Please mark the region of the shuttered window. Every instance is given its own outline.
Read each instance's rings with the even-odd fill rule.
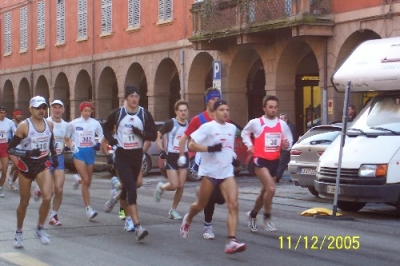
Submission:
[[[64,43],[65,41],[65,0],[58,0],[57,3],[57,25],[56,42],[59,43]]]
[[[23,6],[25,7],[20,8],[20,51],[27,51],[27,44],[28,44],[27,40],[28,32],[27,13],[27,6]]]
[[[82,39],[87,38],[87,0],[78,0],[78,27],[77,31],[78,35],[78,39]]]
[[[158,0],[159,2],[158,7],[159,11],[159,15],[158,16],[159,22],[168,21],[172,20],[173,16],[173,0]]]
[[[129,0],[128,3],[128,28],[135,28],[140,27],[140,0]]]
[[[45,0],[44,0],[37,2],[37,47],[41,48],[45,46]]]
[[[11,52],[11,12],[6,12],[4,18],[5,21],[4,26],[4,53],[6,54],[10,54]]]
[[[112,32],[112,0],[102,0],[101,14],[102,32],[102,34],[107,34]]]

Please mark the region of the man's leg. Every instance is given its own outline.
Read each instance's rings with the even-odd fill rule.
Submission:
[[[7,177],[8,163],[9,159],[8,156],[3,156],[5,157],[0,157],[1,170],[0,187],[4,187],[3,186],[5,182]]]
[[[199,189],[197,201],[190,206],[189,213],[188,213],[186,222],[190,225],[194,216],[195,216],[203,209],[204,209],[208,202],[212,191],[214,187],[210,180],[207,178],[203,177],[201,181],[200,187]]]
[[[58,211],[61,205],[63,197],[63,187],[65,180],[65,171],[60,169],[56,169],[53,174],[54,180],[54,190],[53,209],[50,218],[51,218],[50,223],[54,225],[62,225],[61,221],[59,221],[58,216]]]
[[[32,179],[27,178],[20,173],[19,176],[20,190],[19,188],[20,197],[20,201],[16,211],[17,217],[17,232],[19,229],[22,233],[23,223],[26,215],[26,211],[29,204],[30,197],[30,193],[31,185],[33,181]]]
[[[50,240],[44,230],[43,226],[47,217],[50,208],[50,204],[52,193],[53,184],[53,180],[49,169],[47,169],[36,175],[36,181],[39,187],[41,192],[42,200],[39,210],[38,224],[35,232],[35,236],[40,240],[42,244],[49,244]]]
[[[282,150],[279,161],[279,164],[277,169],[276,178],[276,183],[279,183],[280,179],[282,178],[283,174],[286,169],[287,166],[290,161],[290,152],[288,151]]]

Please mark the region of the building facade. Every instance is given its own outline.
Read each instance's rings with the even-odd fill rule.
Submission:
[[[276,94],[280,100],[280,111],[288,113],[290,120],[296,124],[300,134],[313,125],[342,119],[343,95],[335,91],[330,81],[332,74],[355,47],[365,40],[400,36],[400,0],[359,0],[355,1],[331,0],[128,0],[4,0],[0,7],[1,25],[0,92],[1,102],[10,110],[17,106],[28,113],[28,100],[34,95],[42,95],[49,100],[60,99],[66,103],[66,120],[79,116],[78,107],[81,101],[90,100],[95,104],[95,118],[105,119],[111,110],[119,106],[123,100],[123,89],[126,84],[137,84],[141,91],[141,104],[151,111],[156,120],[165,120],[173,116],[173,103],[181,97],[190,103],[191,117],[204,109],[204,90],[212,85],[212,62],[217,60],[222,62],[221,89],[224,97],[230,103],[231,119],[241,126],[249,120],[262,114],[261,100],[265,94]],[[359,110],[370,95],[352,95],[351,101]]]

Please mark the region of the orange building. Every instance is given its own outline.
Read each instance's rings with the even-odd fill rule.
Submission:
[[[91,100],[95,103],[95,117],[104,119],[112,109],[122,104],[124,85],[133,83],[138,85],[142,91],[141,104],[149,109],[157,120],[165,120],[173,115],[173,103],[181,97],[189,101],[192,116],[204,109],[203,91],[213,84],[212,61],[220,61],[222,66],[221,87],[223,96],[230,103],[231,117],[237,123],[243,125],[250,119],[262,114],[261,99],[266,94],[276,94],[280,99],[280,111],[288,113],[290,120],[297,124],[300,135],[312,125],[341,119],[343,96],[333,90],[330,78],[334,71],[357,45],[366,40],[399,36],[400,0],[241,0],[157,0],[7,0],[0,3],[1,38],[0,79],[1,101],[9,109],[19,107],[27,112],[29,98],[35,95],[42,95],[50,100],[61,99],[67,105],[66,120],[79,116],[78,108],[80,101]],[[353,95],[352,102],[360,109],[368,95]]]

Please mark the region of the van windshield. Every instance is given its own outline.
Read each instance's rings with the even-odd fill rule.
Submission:
[[[375,128],[384,128],[395,131],[400,132],[400,95],[392,95],[384,95],[378,96],[372,99],[363,109],[359,114],[356,119],[353,123],[350,129],[353,128],[371,132],[372,131],[383,131]],[[386,134],[390,131],[386,131],[385,134]]]

